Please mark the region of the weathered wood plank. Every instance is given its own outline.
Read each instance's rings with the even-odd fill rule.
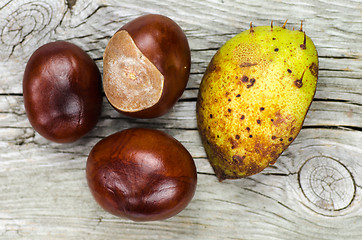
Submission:
[[[350,172],[355,178],[357,192],[354,197],[361,197],[361,178],[358,174],[362,169],[362,165],[357,161],[362,152],[358,147],[346,147],[341,144],[325,138],[317,139],[324,136],[309,130],[302,132],[295,142],[279,160],[275,166],[258,175],[242,180],[219,183],[214,176],[200,173],[197,193],[193,201],[184,212],[169,220],[155,223],[134,223],[117,218],[106,213],[95,204],[88,191],[84,177],[84,164],[86,156],[72,152],[60,151],[48,146],[38,147],[32,144],[22,145],[18,152],[3,153],[1,181],[2,192],[8,193],[1,196],[0,201],[7,206],[0,221],[10,234],[25,235],[32,239],[51,237],[58,239],[87,232],[91,235],[82,235],[86,238],[93,239],[115,236],[131,239],[167,239],[171,236],[175,239],[184,239],[183,236],[205,239],[218,239],[222,236],[231,239],[236,236],[240,237],[244,236],[273,239],[280,239],[280,234],[287,234],[289,238],[310,239],[316,236],[320,239],[358,239],[361,225],[360,217],[362,213],[357,199],[346,209],[331,211],[319,208],[305,201],[305,197],[298,187],[298,175],[306,159],[315,159],[323,157],[330,157],[338,159],[338,166],[348,166]],[[352,152],[355,159],[346,158]],[[345,225],[350,226],[348,231],[343,230]],[[90,146],[85,146],[82,150],[89,150]],[[24,176],[28,176],[27,181],[22,180]],[[13,216],[23,216],[15,220]],[[204,159],[196,159],[196,161],[207,161]],[[352,194],[344,193],[345,197]]]
[[[191,101],[186,101],[180,100],[169,113],[156,119],[131,119],[119,113],[108,104],[105,98],[100,122],[97,124],[96,129],[102,129],[103,133],[108,127],[110,131],[104,133],[107,134],[122,127],[130,127],[138,125],[142,125],[150,127],[158,127],[166,129],[196,129],[196,107],[195,100]],[[341,101],[337,99],[333,100],[319,99],[314,100],[307,115],[304,125],[305,127],[314,126],[323,126],[346,127],[357,128],[361,126],[362,112],[362,102],[355,102],[345,99]],[[16,95],[10,96],[0,96],[0,116],[2,120],[0,123],[0,127],[9,127],[13,128],[20,127],[31,127],[26,117],[22,96]],[[187,95],[188,90],[184,93]],[[196,91],[192,91],[192,95]]]
[[[37,14],[30,19],[41,26],[20,31],[17,27],[18,19],[22,17],[21,11],[31,11],[32,4],[23,4],[21,8],[13,10],[11,6],[16,4],[16,0],[11,2],[0,10],[5,13],[0,15],[0,26],[3,30],[1,58],[13,60],[3,62],[0,66],[1,73],[0,78],[1,93],[21,93],[21,81],[23,72],[17,69],[24,69],[27,60],[36,48],[49,41],[62,40],[67,40],[77,44],[89,53],[96,60],[102,71],[102,54],[107,43],[112,34],[125,23],[138,15],[159,10],[158,13],[169,15],[183,27],[189,39],[193,59],[192,72],[203,73],[208,63],[205,59],[210,59],[219,47],[228,39],[239,32],[248,28],[250,21],[256,20],[255,25],[266,25],[272,20],[281,25],[287,17],[279,19],[270,16],[271,8],[265,12],[258,12],[257,19],[252,13],[256,7],[261,8],[263,1],[258,1],[260,5],[243,2],[239,3],[232,1],[226,3],[205,1],[198,3],[187,1],[183,4],[167,1],[161,5],[152,1],[142,7],[130,1],[115,2],[105,3],[94,1],[90,4],[77,4],[70,10],[58,3],[39,1],[34,12],[43,17],[36,21]],[[335,2],[324,11],[318,12],[318,25],[307,19],[313,16],[306,15],[302,17],[294,16],[289,21],[291,27],[299,27],[299,21],[304,20],[304,29],[314,40],[320,55],[320,69],[336,72],[346,77],[351,76],[358,78],[361,74],[361,53],[357,50],[362,48],[360,30],[362,24],[353,18],[360,15],[357,3],[353,1],[345,2],[345,9]],[[275,2],[274,8],[286,13],[290,3]],[[308,7],[323,10],[324,1],[314,1],[314,5]],[[206,15],[204,10],[209,4],[215,12]],[[328,9],[334,9],[334,21],[330,20]],[[182,9],[191,6],[192,13],[187,13]],[[190,82],[189,86],[196,87],[199,85]],[[234,14],[229,13],[231,4]],[[37,35],[40,30],[45,36]],[[344,23],[348,28],[342,29]],[[183,11],[176,15],[177,10]],[[12,34],[6,34],[8,30]],[[144,7],[150,5],[155,7]],[[53,19],[42,19],[46,17]],[[12,39],[13,34],[16,38]],[[228,14],[225,13],[228,8]]]
[[[147,0],[140,1],[126,0],[77,0],[59,1],[6,0],[0,2],[0,239],[7,239],[222,239],[359,239],[362,235],[362,165],[360,160],[362,153],[362,40],[361,4],[359,0],[275,1],[258,0],[250,1],[225,0],[185,1],[167,0],[163,1]],[[212,56],[224,42],[239,32],[246,30],[251,22],[255,25],[268,25],[272,19],[275,25],[282,25],[287,18],[289,28],[299,28],[302,19],[303,28],[316,44],[319,54],[320,71],[317,91],[301,132],[288,149],[284,152],[275,165],[254,176],[239,180],[218,182],[208,162],[196,128],[195,104],[202,76]],[[126,22],[145,13],[159,13],[171,17],[183,28],[189,40],[192,57],[192,69],[187,89],[178,103],[167,115],[151,120],[130,119],[119,114],[104,100],[101,119],[93,131],[77,142],[70,144],[58,144],[47,141],[34,131],[27,120],[23,105],[21,81],[26,62],[35,49],[45,43],[57,40],[67,40],[79,45],[93,58],[102,72],[102,55],[105,47],[112,34]],[[169,133],[185,145],[195,159],[198,173],[198,183],[196,195],[187,208],[178,215],[166,221],[143,223],[136,223],[118,218],[103,211],[91,197],[85,178],[85,163],[89,152],[96,142],[110,134],[123,129],[137,126],[156,128]]]

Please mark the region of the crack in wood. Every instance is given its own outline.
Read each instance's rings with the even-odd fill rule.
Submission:
[[[345,130],[354,131],[362,131],[362,126],[356,126],[338,125],[305,125],[301,128],[304,129],[331,129],[342,130],[347,131]]]
[[[321,98],[315,98],[314,97],[313,102],[325,102],[329,103],[327,102],[336,103],[344,103],[358,106],[362,106],[362,101],[361,103],[350,101],[352,100],[337,99]]]
[[[337,56],[339,55],[329,56],[320,56],[319,54],[318,58],[323,59],[345,59],[358,60],[359,58],[359,56],[347,56],[343,55]]]
[[[219,50],[220,47],[212,47],[208,48],[203,48],[195,49],[191,49],[191,52],[198,52],[211,51],[215,51]]]

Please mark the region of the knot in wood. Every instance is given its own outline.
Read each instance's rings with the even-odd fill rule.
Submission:
[[[34,46],[40,46],[41,44],[49,41],[50,34],[59,24],[62,21],[64,12],[64,3],[60,1],[36,1],[26,0],[24,1],[12,1],[1,8],[2,12],[0,16],[0,43],[3,47],[0,53],[0,58],[7,59],[13,55],[17,56],[21,56],[25,53],[30,53],[34,51]]]
[[[24,38],[26,37],[34,31],[39,31],[43,29],[50,21],[52,17],[52,8],[49,4],[45,2],[41,2],[37,3],[34,1],[19,5],[18,8],[10,11],[6,17],[6,19],[0,27],[2,31],[1,38],[1,42],[4,44],[18,44],[25,40]]]
[[[339,160],[324,156],[319,156],[307,160],[299,170],[298,179],[300,188],[307,200],[311,202],[314,206],[313,210],[324,215],[334,215],[334,211],[340,211],[347,208],[353,201],[355,194],[355,182],[352,175],[346,167]]]

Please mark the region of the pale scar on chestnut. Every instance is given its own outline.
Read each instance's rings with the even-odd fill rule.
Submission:
[[[153,106],[158,102],[161,97],[164,84],[164,77],[160,71],[150,62],[138,48],[131,37],[128,32],[124,30],[120,30],[112,37],[105,50],[104,55],[104,66],[103,87],[106,95],[110,103],[119,110],[127,112],[134,112],[143,110]]]

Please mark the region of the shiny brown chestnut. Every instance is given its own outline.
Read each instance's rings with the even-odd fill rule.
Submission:
[[[131,117],[140,118],[153,118],[161,116],[170,110],[181,96],[186,87],[189,77],[191,62],[191,57],[189,45],[186,37],[181,28],[172,20],[165,16],[154,14],[149,14],[137,18],[125,25],[115,33],[108,43],[104,53],[103,86],[107,99],[114,108],[120,112]]]
[[[26,66],[23,79],[23,94],[25,110],[29,120],[34,129],[44,137],[54,142],[63,143],[74,142],[87,133],[95,126],[99,118],[101,112],[102,98],[102,90],[101,75],[98,68],[93,60],[79,47],[71,43],[63,41],[58,41],[45,44],[36,50],[30,58]]]
[[[146,221],[161,220],[172,217],[184,209],[192,199],[196,189],[197,177],[195,164],[192,157],[183,145],[172,137],[158,130],[143,128],[133,128],[118,132],[103,139],[94,146],[89,155],[86,167],[86,176],[90,190],[98,204],[107,211],[117,216],[135,221]]]

